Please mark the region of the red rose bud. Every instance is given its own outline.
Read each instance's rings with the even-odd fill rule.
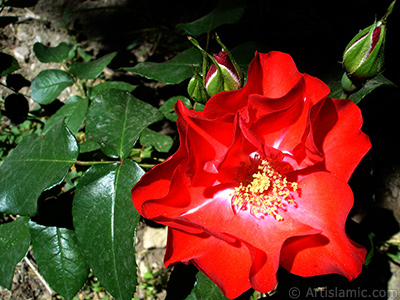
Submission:
[[[374,24],[360,32],[350,43],[347,47],[344,53],[343,58],[344,67],[351,77],[353,77],[366,80],[376,76],[382,69],[384,61],[384,49],[386,30],[386,25],[380,21],[374,23]]]
[[[208,71],[206,77],[206,89],[210,97],[222,91],[236,90],[242,87],[242,81],[239,79],[243,77],[238,74],[241,70],[235,68],[229,57],[227,52],[222,51],[217,54],[213,55],[216,64],[213,64]]]
[[[393,9],[394,1],[390,6],[385,16],[380,21],[376,21],[370,26],[359,32],[350,42],[346,48],[343,55],[343,63],[347,73],[348,73],[349,77],[353,77],[362,80],[366,80],[374,77],[379,74],[382,70],[384,62],[384,52],[386,33],[386,24],[387,18]]]

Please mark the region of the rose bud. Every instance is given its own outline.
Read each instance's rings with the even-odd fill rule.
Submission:
[[[217,54],[213,55],[215,62],[210,68],[207,73],[206,78],[206,89],[210,97],[222,91],[236,90],[242,87],[243,82],[240,78],[244,77],[237,73],[242,71],[237,67],[235,69],[234,65],[230,59],[227,52],[222,51]]]
[[[384,50],[386,27],[383,22],[379,21],[359,33],[355,37],[346,48],[343,57],[344,66],[347,72],[353,77],[361,79],[369,79],[377,75],[382,69],[384,61]]]
[[[187,90],[188,92],[189,97],[191,98],[197,102],[204,103],[208,100],[208,97],[203,85],[202,80],[200,76],[196,74],[191,79],[188,84]]]
[[[361,80],[366,80],[374,77],[379,74],[382,70],[384,62],[384,52],[386,33],[386,24],[387,18],[393,9],[394,1],[390,6],[385,16],[380,21],[376,21],[370,26],[361,31],[350,41],[345,50],[343,56],[343,63],[347,73],[348,73],[349,77]]]

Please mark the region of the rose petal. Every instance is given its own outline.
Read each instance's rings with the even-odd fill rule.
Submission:
[[[143,206],[147,201],[151,201],[153,199],[160,199],[164,197],[169,193],[171,186],[171,178],[175,172],[178,165],[185,158],[182,155],[182,150],[178,150],[175,154],[162,163],[154,167],[143,175],[137,184],[133,187],[131,192],[132,196],[133,202],[137,211],[141,214],[143,214]],[[182,203],[178,203],[179,207],[183,205]]]
[[[171,177],[168,192],[164,197],[156,198],[151,198],[153,194],[153,191],[164,186],[157,186],[157,181],[153,184],[149,184],[145,186],[141,185],[137,186],[138,192],[140,197],[147,198],[148,200],[144,202],[138,211],[146,218],[151,219],[159,223],[192,233],[200,233],[204,231],[204,229],[196,224],[182,217],[185,213],[196,210],[201,207],[206,203],[212,200],[204,196],[205,187],[194,187],[190,185],[190,180],[185,174],[185,164],[184,161],[174,171]],[[210,175],[204,179],[211,179]],[[138,202],[142,199],[138,199],[136,201]]]
[[[218,171],[220,175],[228,173],[237,172],[237,169],[242,163],[249,164],[251,154],[256,152],[264,158],[276,160],[280,160],[284,157],[281,151],[265,144],[247,127],[240,116],[238,115],[235,120],[237,124],[234,133],[234,139],[231,146],[229,148],[218,167]],[[230,178],[234,179],[237,178],[231,175]],[[221,180],[221,182],[227,182],[227,180]]]
[[[234,91],[222,92],[217,94],[208,101],[203,111],[204,116],[212,119],[226,115],[236,114],[237,111],[247,105],[247,97],[251,94],[259,94],[269,98],[280,98],[289,93],[301,78],[302,74],[298,72],[296,65],[290,55],[280,52],[273,51],[266,54],[256,52],[255,57],[250,64],[248,71],[248,78],[244,88]]]
[[[300,79],[302,75],[298,70],[291,56],[285,53],[273,51],[263,55],[263,53],[259,54],[260,58],[261,69],[263,70],[262,83],[262,87],[263,95],[269,98],[280,98],[287,94],[296,84]]]
[[[316,123],[318,124],[315,130],[315,144],[321,144],[325,158],[325,169],[347,181],[348,181],[356,167],[364,156],[369,150],[371,146],[368,136],[361,131],[363,121],[360,109],[350,99],[328,99],[322,108],[318,116]],[[331,122],[335,123],[331,126],[327,124]],[[329,127],[330,131],[326,132]]]
[[[188,212],[181,216],[189,223],[195,224],[200,228],[204,228],[207,233],[219,239],[232,242],[238,240],[250,246],[252,258],[251,270],[249,277],[252,286],[257,290],[263,292],[269,292],[276,286],[276,273],[279,266],[280,254],[281,248],[286,239],[295,236],[303,236],[311,234],[318,234],[321,230],[313,228],[294,219],[282,212],[284,219],[283,221],[278,221],[272,216],[265,216],[265,218],[258,219],[245,210],[235,214],[231,207],[231,197],[232,189],[227,189],[226,191],[222,191],[215,195],[212,201],[203,202],[204,204]]]
[[[263,95],[257,94],[253,94],[249,95],[247,108],[251,113],[249,118],[244,120],[248,123],[250,127],[253,123],[251,123],[267,115],[272,114],[278,113],[286,110],[292,107],[296,104],[303,104],[303,96],[306,88],[304,79],[300,77],[300,79],[292,88],[287,94],[280,98],[269,98]]]
[[[283,221],[278,221],[272,216],[266,216],[262,219],[257,219],[246,211],[237,214],[230,222],[226,223],[222,231],[228,232],[233,236],[241,240],[254,247],[254,259],[251,270],[250,279],[252,287],[258,291],[267,293],[273,290],[276,284],[276,272],[278,270],[282,246],[286,239],[299,235],[311,235],[316,234],[321,231],[299,222],[287,216],[282,211]]]
[[[329,87],[323,82],[317,78],[309,75],[305,73],[306,74],[303,74],[305,82],[306,90],[306,91],[304,99],[309,101],[313,104],[315,104],[322,100],[324,100],[329,95],[330,91]]]
[[[232,299],[237,297],[250,288],[249,276],[252,259],[248,247],[239,241],[231,244],[206,234],[194,235],[177,230],[169,229],[168,234],[167,250],[165,256],[165,266],[168,267],[179,262],[183,262],[187,264],[192,262],[217,285],[228,298]]]
[[[366,251],[363,247],[357,245],[348,238],[345,231],[345,223],[349,212],[353,204],[353,195],[351,190],[345,181],[334,175],[324,172],[319,172],[306,177],[299,182],[299,186],[301,190],[301,196],[295,200],[299,207],[293,209],[290,207],[287,213],[300,222],[321,230],[321,234],[304,237],[291,238],[284,244],[281,254],[281,265],[290,272],[302,276],[310,276],[328,274],[340,274],[350,279],[354,278],[361,272],[365,257]]]
[[[176,105],[176,111],[179,117],[177,122],[179,134],[185,138],[181,141],[186,146],[188,153],[192,153],[192,155],[188,155],[189,160],[187,173],[190,173],[191,179],[194,183],[201,176],[200,173],[204,170],[211,173],[216,173],[216,167],[215,165],[224,154],[232,142],[233,136],[233,129],[232,122],[228,122],[223,119],[215,120],[212,122],[208,119],[201,116],[188,108],[179,100]]]
[[[294,149],[300,144],[304,143],[304,140],[310,129],[309,122],[309,104],[301,102],[295,104],[283,111],[277,111],[271,114],[265,114],[258,118],[251,128],[255,135],[264,143],[276,149],[293,154]]]

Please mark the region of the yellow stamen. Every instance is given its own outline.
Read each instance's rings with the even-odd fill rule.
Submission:
[[[278,221],[282,221],[283,217],[279,214],[279,210],[285,211],[288,204],[295,204],[292,193],[298,189],[298,182],[290,182],[270,165],[267,160],[262,160],[256,155],[255,164],[247,168],[243,163],[239,169],[238,178],[239,186],[234,189],[231,202],[235,212],[247,210],[254,216],[258,218],[268,215],[272,216]]]

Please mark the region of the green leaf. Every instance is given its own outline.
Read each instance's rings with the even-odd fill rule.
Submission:
[[[64,60],[68,58],[69,52],[72,48],[72,46],[63,42],[62,42],[58,45],[55,47],[47,47],[42,44],[38,42],[33,45],[33,50],[38,60],[44,63],[56,62],[60,63],[64,61]]]
[[[173,58],[165,62],[160,63],[148,62],[143,62],[138,64],[134,67],[130,68],[123,68],[127,71],[135,73],[147,78],[159,81],[164,83],[171,84],[177,84],[193,76],[193,72],[192,68],[200,65],[202,61],[202,57],[201,52],[194,48],[189,48]]]
[[[102,149],[101,148],[99,144],[97,142],[89,140],[86,140],[79,144],[79,152],[82,153],[86,153],[98,150]]]
[[[203,111],[205,106],[204,104],[197,102],[193,105],[195,106],[192,108],[196,111]]]
[[[142,133],[140,137],[140,144],[146,147],[151,146],[153,146],[157,151],[162,152],[168,152],[171,148],[173,144],[173,140],[170,136],[164,135],[154,131],[147,128],[145,128]]]
[[[204,33],[210,32],[214,29],[222,25],[227,24],[232,24],[237,22],[242,16],[244,12],[245,8],[245,4],[241,1],[221,1],[219,5],[215,9],[205,16],[201,18],[190,23],[178,24],[178,28],[183,29],[189,36],[197,37]]]
[[[11,214],[29,216],[34,216],[37,211],[37,200],[42,192],[60,183],[65,177],[68,171],[77,158],[78,152],[78,147],[75,138],[67,128],[62,119],[50,129],[46,135],[37,137],[33,135],[25,137],[11,153],[0,167],[0,211]]]
[[[397,87],[395,84],[386,78],[381,74],[374,78],[367,81],[361,89],[355,93],[347,97],[352,100],[355,104],[359,104],[360,101],[374,90],[379,87],[384,86],[393,87]],[[333,80],[326,80],[328,83],[331,90],[329,97],[332,98],[340,98],[343,96],[343,92],[341,84],[341,81]]]
[[[101,83],[94,86],[88,89],[88,97],[91,99],[95,98],[97,95],[101,93],[107,89],[117,89],[129,92],[130,94],[136,87],[137,86],[121,81],[108,81]]]
[[[107,156],[115,158],[126,158],[130,153],[142,130],[149,125],[162,119],[163,115],[155,108],[151,105],[137,99],[129,93],[119,90],[111,89],[104,92],[94,99],[90,107],[86,122],[86,131],[88,140],[93,140],[99,143],[103,151]]]
[[[45,279],[53,289],[67,300],[72,299],[84,284],[89,273],[89,269],[82,251],[79,247],[76,236],[74,231],[66,228],[49,227],[30,222],[29,224],[33,248],[33,253],[41,273]]]
[[[80,171],[72,170],[67,175],[65,179],[65,183],[63,187],[63,191],[66,192],[70,191],[71,190],[76,187],[77,183],[82,175],[84,171]]]
[[[80,79],[94,79],[99,76],[104,69],[113,59],[117,54],[117,52],[113,52],[113,53],[108,54],[96,60],[87,62],[74,62],[71,66],[69,71],[76,77]]]
[[[89,104],[89,100],[86,98],[82,98],[78,96],[73,96],[53,115],[49,119],[46,123],[44,129],[44,133],[48,131],[52,126],[60,120],[65,118],[65,123],[72,133],[76,133],[82,125],[87,114]]]
[[[140,218],[133,205],[130,190],[145,172],[134,162],[126,159],[122,164],[117,163],[93,165],[81,178],[77,186],[73,204],[73,217],[75,230],[80,244],[95,275],[106,289],[117,299],[131,299],[136,288],[136,269],[134,239],[135,229]]]
[[[392,260],[396,263],[399,264],[400,264],[400,253],[398,252],[395,253],[395,254],[388,252],[384,253]]]
[[[360,90],[353,94],[349,96],[349,100],[350,99],[356,104],[357,104],[366,96],[374,90],[379,87],[384,86],[389,86],[396,87],[396,85],[381,74],[372,79],[368,80],[365,84]]]
[[[182,101],[186,107],[191,108],[192,108],[192,106],[190,100],[184,96],[174,96],[167,100],[159,109],[162,114],[169,120],[175,123],[178,117],[175,111],[174,107],[178,99]]]
[[[213,282],[200,271],[199,271],[196,276],[196,282],[195,286],[192,290],[191,294],[185,299],[187,300],[223,300],[227,299],[215,283]]]
[[[341,84],[341,81],[333,80],[326,80],[323,82],[326,82],[330,89],[330,93],[329,93],[328,97],[336,99],[339,99],[341,96],[343,92]]]
[[[5,76],[12,73],[20,68],[20,67],[17,61],[13,56],[0,52],[0,62],[1,60],[0,67],[0,76]]]
[[[11,289],[15,266],[25,257],[28,251],[30,243],[30,237],[28,224],[29,218],[25,217],[20,217],[12,222],[0,225],[0,285],[8,289]]]
[[[93,57],[94,56],[84,51],[81,47],[77,47],[77,49],[76,49],[79,56],[80,57],[86,62],[90,61]]]
[[[64,89],[72,85],[73,85],[74,81],[71,75],[64,71],[55,69],[47,69],[49,70],[44,70],[39,73],[32,83],[30,88],[32,89],[31,97],[34,101],[44,105],[52,103],[59,95]]]

